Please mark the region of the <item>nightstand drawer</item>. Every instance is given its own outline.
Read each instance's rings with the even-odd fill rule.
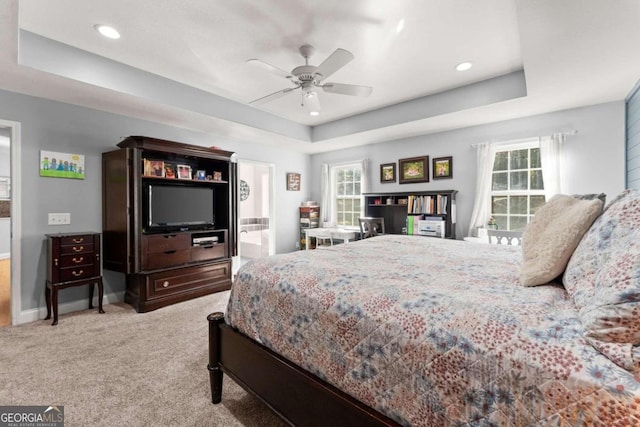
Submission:
[[[96,271],[95,265],[88,265],[86,266],[82,266],[71,268],[60,268],[60,281],[65,282],[77,280],[93,277],[99,275]]]
[[[69,254],[92,253],[94,252],[94,245],[92,241],[89,241],[84,243],[80,243],[68,246],[62,245],[60,247],[60,254],[64,255]]]
[[[60,245],[65,246],[70,246],[84,244],[94,244],[94,234],[88,234],[86,235],[77,235],[61,237],[60,240]]]
[[[76,267],[88,265],[93,265],[97,260],[96,254],[90,253],[79,253],[81,254],[68,255],[62,256],[60,260],[60,267],[64,268],[69,267]]]

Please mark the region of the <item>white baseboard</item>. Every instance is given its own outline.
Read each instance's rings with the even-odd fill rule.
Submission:
[[[43,319],[46,317],[47,311],[46,306],[37,308],[21,311],[18,317],[18,324],[23,324]],[[58,314],[67,314],[75,311],[86,310],[88,309],[88,303],[86,299],[80,300],[62,304],[59,304],[58,309]],[[125,291],[115,293],[105,294],[103,298],[103,305],[124,301],[124,297]],[[93,303],[94,307],[97,307],[97,297],[94,296]]]
[[[11,254],[9,253],[0,253],[0,260],[6,259],[10,259],[11,258]]]

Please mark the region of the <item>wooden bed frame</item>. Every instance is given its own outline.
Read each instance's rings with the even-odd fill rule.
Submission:
[[[396,422],[360,402],[314,375],[306,371],[225,323],[224,313],[214,312],[207,317],[209,324],[209,369],[212,398],[214,404],[221,403],[223,374],[227,375],[247,391],[258,398],[290,425],[321,426],[333,425],[340,426],[400,426]]]

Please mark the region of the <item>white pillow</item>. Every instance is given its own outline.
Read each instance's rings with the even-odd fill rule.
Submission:
[[[548,283],[557,277],[564,271],[571,256],[581,239],[601,212],[602,208],[602,201],[598,199],[592,200],[580,200],[567,195],[556,195],[538,209],[534,217],[525,229],[522,239],[522,247],[523,261],[520,278],[523,286],[534,286]]]

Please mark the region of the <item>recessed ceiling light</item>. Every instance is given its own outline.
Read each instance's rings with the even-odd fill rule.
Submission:
[[[114,28],[110,26],[101,24],[97,24],[93,26],[95,30],[105,37],[112,39],[119,39],[120,37],[120,33]]]
[[[464,62],[460,63],[455,67],[457,71],[465,71],[470,69],[473,65],[472,63],[467,61],[468,62]]]
[[[312,111],[308,113],[312,116],[318,116],[319,114],[319,112],[317,111]]]
[[[403,18],[399,20],[396,27],[396,33],[398,33],[398,34],[402,32],[405,26],[405,19]]]

